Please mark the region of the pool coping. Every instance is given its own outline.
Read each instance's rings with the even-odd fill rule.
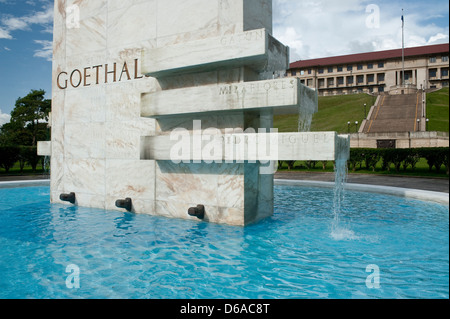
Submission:
[[[0,189],[5,188],[16,188],[22,187],[43,186],[50,186],[50,179],[43,179],[45,180],[39,179],[41,180],[30,180],[10,181],[0,182]]]
[[[372,185],[351,183],[347,183],[345,187],[348,190],[364,192],[369,192],[388,195],[391,195],[434,202],[449,205],[449,194],[445,193],[407,188],[403,188],[387,186]],[[332,182],[327,182],[303,180],[297,180],[275,179],[274,181],[275,185],[286,186],[295,186],[318,187],[333,188],[336,184]],[[26,181],[16,181],[0,182],[0,189],[5,188],[32,187],[33,186],[50,186],[50,180],[28,180]]]
[[[345,188],[346,190],[375,193],[415,199],[434,202],[441,204],[449,205],[449,194],[447,193],[423,190],[408,188],[404,188],[388,186],[370,185],[366,184],[346,183]],[[282,186],[296,186],[317,187],[334,188],[335,184],[334,182],[327,182],[303,180],[297,180],[275,179],[275,184]]]

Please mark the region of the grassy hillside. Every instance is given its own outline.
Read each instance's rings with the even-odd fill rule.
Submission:
[[[427,94],[427,116],[430,120],[428,129],[431,131],[438,131],[449,132],[449,88],[447,87],[435,92]]]
[[[311,131],[336,131],[339,133],[348,133],[348,120],[352,123],[350,127],[350,132],[354,133],[356,129],[355,124],[355,120],[359,123],[358,128],[364,118],[364,102],[368,105],[366,110],[368,113],[370,108],[375,102],[376,98],[367,94],[355,94],[351,95],[346,95],[323,97],[319,97],[319,111],[315,114],[313,118]],[[427,116],[430,120],[428,130],[431,131],[438,131],[449,132],[449,88],[445,88],[438,91],[427,94]],[[274,120],[274,126],[281,132],[297,132],[298,122],[298,115],[294,114],[290,115],[276,116]]]
[[[367,94],[354,94],[352,95],[343,95],[337,96],[319,97],[319,111],[315,114],[313,118],[311,131],[336,131],[339,133],[347,133],[349,120],[352,124],[349,131],[355,132],[356,128],[354,122],[358,121],[358,128],[364,118],[364,105],[366,102],[367,106],[366,111],[369,112],[370,108],[375,102],[376,98]],[[274,120],[274,127],[278,128],[279,132],[297,132],[298,122],[298,115],[295,114],[289,115],[276,116]]]

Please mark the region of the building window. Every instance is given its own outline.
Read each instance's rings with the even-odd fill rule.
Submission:
[[[323,79],[319,79],[318,82],[318,86],[319,88],[323,88],[325,85],[325,80]]]
[[[296,76],[297,74],[296,70],[292,70],[291,73],[292,76]]]
[[[442,69],[441,72],[441,76],[444,77],[448,77],[449,75],[449,69]]]
[[[312,70],[310,69],[308,69],[308,74],[311,74],[312,72]]]
[[[362,84],[364,81],[364,76],[362,75],[358,75],[357,78],[357,82],[358,84]]]
[[[369,83],[373,83],[374,81],[374,74],[370,74],[368,75],[367,76],[367,82]]]
[[[322,68],[318,69],[318,73],[321,74],[325,73],[324,72],[324,70],[325,69]]]
[[[308,79],[307,82],[307,86],[309,87],[313,87],[313,80],[312,79]]]
[[[437,75],[437,69],[430,69],[429,72],[429,77],[431,78],[435,78]]]
[[[378,68],[384,68],[384,62],[379,62],[378,64]]]
[[[385,80],[385,74],[383,73],[379,74],[377,74],[377,81],[380,82],[384,82]]]
[[[357,70],[363,70],[363,65],[362,64],[358,64],[357,66]]]
[[[303,76],[305,73],[304,69],[303,71],[302,69],[300,72],[300,76],[301,74]]]
[[[354,79],[353,76],[349,76],[348,78],[347,76],[347,84],[349,84],[350,85],[354,83]]]
[[[367,68],[368,69],[373,69],[373,63],[368,63]]]
[[[448,62],[449,61],[448,57],[449,58],[448,56],[442,56],[441,60],[442,58],[442,62]]]
[[[436,57],[430,57],[429,62],[431,63],[435,63],[436,61]]]
[[[378,92],[381,92],[379,93],[384,92],[384,87],[380,86],[378,89]]]
[[[352,71],[353,70],[353,66],[352,65],[348,65],[347,67],[347,71]]]
[[[327,80],[327,84],[330,88],[330,86],[334,86],[334,78],[330,78]]]
[[[333,73],[333,67],[328,67],[328,73]]]
[[[338,72],[342,72],[343,71],[343,67],[342,66],[338,66],[337,69]]]
[[[337,84],[339,85],[343,85],[344,83],[344,77],[338,77],[337,80]]]

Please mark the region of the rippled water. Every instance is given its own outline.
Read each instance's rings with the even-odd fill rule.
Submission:
[[[341,204],[339,231],[332,232],[333,216],[333,189],[276,186],[275,191],[275,213],[273,217],[245,228],[169,219],[157,217],[49,204],[49,188],[0,189],[0,298],[269,298],[449,298],[449,219],[447,206],[367,193],[347,192],[345,202]],[[65,282],[72,273],[65,271],[70,264],[79,267],[79,288],[69,289]],[[370,265],[378,266],[380,287],[369,289],[366,281],[377,274],[366,268]]]

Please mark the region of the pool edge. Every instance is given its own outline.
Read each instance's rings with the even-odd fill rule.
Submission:
[[[32,180],[12,181],[0,182],[0,189],[5,188],[16,188],[23,187],[42,186],[50,186],[50,179],[45,179],[43,180]]]

